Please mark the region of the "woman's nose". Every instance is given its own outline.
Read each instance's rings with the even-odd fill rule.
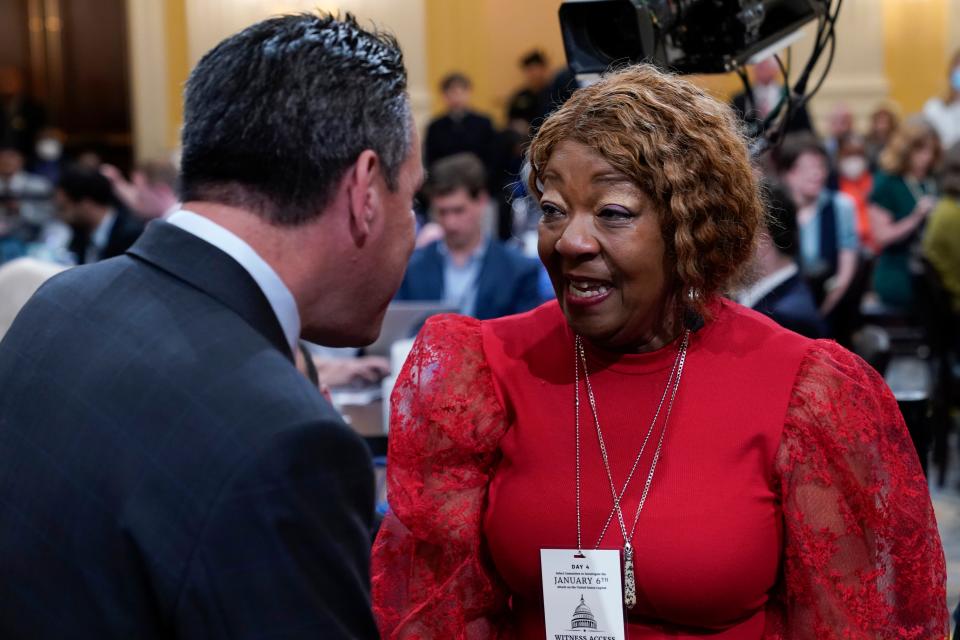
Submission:
[[[575,258],[587,255],[595,255],[600,249],[595,237],[591,216],[573,216],[564,229],[556,244],[556,250],[566,258]]]

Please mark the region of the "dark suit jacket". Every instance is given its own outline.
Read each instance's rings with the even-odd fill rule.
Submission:
[[[500,178],[497,174],[496,150],[497,134],[490,119],[477,113],[467,112],[462,119],[455,119],[448,114],[435,119],[429,124],[424,141],[425,162],[428,169],[438,160],[462,152],[469,152],[478,156],[485,165],[491,183]]]
[[[140,236],[144,229],[144,224],[122,207],[115,208],[116,215],[108,236],[108,240],[100,255],[100,260],[119,256],[126,252]],[[68,249],[77,256],[78,264],[84,264],[86,251],[90,240],[89,234],[80,234],[75,231]]]
[[[375,484],[369,455],[363,443],[294,366],[280,326],[262,291],[240,265],[211,245],[169,224],[155,221],[126,256],[67,271],[48,282],[26,305],[0,345],[0,635],[12,639],[297,638],[376,638],[368,594],[368,559]]]
[[[476,304],[473,315],[480,319],[490,319],[523,312],[533,308],[542,302],[538,289],[539,263],[496,241],[490,241],[479,273]],[[444,258],[440,251],[440,240],[415,251],[412,257],[396,299],[436,301],[442,300],[444,295]]]
[[[783,327],[810,338],[814,339],[827,337],[828,333],[826,324],[816,308],[811,291],[798,273],[781,284],[754,305],[754,309],[770,317]]]

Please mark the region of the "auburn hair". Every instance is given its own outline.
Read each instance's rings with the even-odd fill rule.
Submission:
[[[566,103],[544,121],[527,151],[530,164],[529,189],[538,198],[542,197],[540,178],[558,144],[571,140],[592,148],[645,192],[657,209],[665,245],[673,266],[676,299],[706,316],[705,302],[715,294],[726,292],[737,282],[754,251],[756,239],[765,222],[765,211],[758,181],[740,125],[731,108],[713,98],[692,83],[642,63],[610,73],[594,84],[576,91]]]

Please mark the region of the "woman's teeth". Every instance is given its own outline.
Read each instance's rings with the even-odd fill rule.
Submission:
[[[589,282],[580,282],[570,281],[569,290],[572,295],[579,298],[591,298],[600,296],[605,294],[610,290],[610,286]]]

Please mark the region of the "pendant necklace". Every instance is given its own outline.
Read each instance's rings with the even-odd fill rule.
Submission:
[[[649,492],[657,465],[661,455],[666,429],[680,382],[689,344],[690,330],[686,329],[669,377],[652,421],[622,489],[618,492],[613,478],[608,455],[600,424],[595,398],[589,376],[587,362],[581,336],[575,336],[575,413],[577,549],[582,555],[580,416],[580,372],[581,366],[590,407],[595,422],[599,446],[613,501],[613,507],[604,525],[594,548],[599,548],[611,521],[616,517],[624,540],[624,564],[623,568],[624,602],[628,609],[636,605],[636,589],[634,569],[634,550],[631,542],[634,536],[640,515]],[[669,398],[663,424],[631,528],[627,529],[621,508],[621,504],[653,432],[668,394]]]

